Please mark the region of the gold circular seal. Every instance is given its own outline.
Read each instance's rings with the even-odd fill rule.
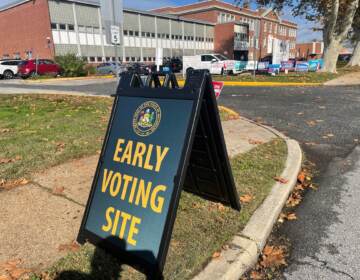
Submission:
[[[161,119],[161,111],[160,107],[156,102],[152,101],[147,101],[139,106],[136,110],[133,117],[133,129],[136,134],[140,136],[147,136],[153,133],[158,127],[160,123]]]

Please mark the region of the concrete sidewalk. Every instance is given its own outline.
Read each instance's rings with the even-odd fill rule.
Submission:
[[[21,260],[19,267],[37,270],[47,267],[66,254],[72,243],[76,238],[80,225],[85,205],[87,200],[98,159],[98,154],[90,157],[72,161],[49,169],[41,173],[33,175],[29,184],[6,191],[0,191],[0,212],[2,216],[0,223],[0,277],[4,272],[1,265],[11,260]],[[268,142],[276,137],[275,133],[248,121],[243,119],[224,122],[223,128],[230,156],[246,152],[260,144]]]
[[[326,86],[347,86],[360,85],[360,72],[354,72],[342,76],[336,79],[329,81],[324,84]]]

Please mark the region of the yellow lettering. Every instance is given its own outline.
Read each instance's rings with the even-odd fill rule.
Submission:
[[[113,197],[117,196],[118,192],[119,193],[121,185],[121,174],[117,172],[113,177],[111,181],[110,190],[110,195]],[[116,189],[115,187],[115,183],[117,180]]]
[[[145,188],[145,184],[144,180],[141,179],[138,186],[137,194],[135,202],[135,205],[139,205],[140,200],[141,198],[141,204],[143,208],[146,208],[148,203],[152,182],[148,182],[147,184],[146,191]]]
[[[139,230],[136,226],[136,225],[141,223],[141,219],[134,216],[133,217],[131,221],[129,232],[127,240],[128,243],[134,246],[136,246],[137,241],[133,239],[133,236],[136,234],[138,234]]]
[[[124,174],[123,177],[124,183],[121,196],[121,200],[125,200],[126,195],[129,182],[131,182],[133,178],[134,177]]]
[[[128,202],[129,200],[129,203],[133,203],[133,201],[135,193],[137,183],[138,179],[139,178],[134,177],[134,178],[130,194],[129,198]]]
[[[146,145],[144,143],[140,142],[138,142],[136,146],[136,147],[133,158],[132,163],[133,166],[137,166],[136,165],[141,168],[143,165],[143,155],[145,154],[146,150]]]
[[[158,172],[160,171],[161,166],[162,162],[169,150],[168,146],[167,148],[166,146],[161,152],[161,146],[156,146],[157,159],[156,164],[155,171]]]
[[[153,166],[150,163],[151,156],[153,148],[153,145],[151,144],[149,144],[148,150],[146,156],[144,166],[143,168],[149,170],[153,170]]]
[[[105,192],[113,175],[113,171],[111,169],[108,175],[108,169],[104,169],[104,172],[102,186],[102,192]]]
[[[131,215],[124,212],[123,213],[122,211],[121,216],[123,219],[120,231],[120,232],[119,236],[122,240],[124,236],[127,223],[127,221],[129,221],[132,217]]]
[[[133,141],[129,140],[126,146],[125,150],[121,159],[121,163],[124,163],[126,160],[126,163],[130,165],[131,163],[131,159],[132,151]]]
[[[118,225],[120,215],[120,211],[118,210],[117,209],[116,214],[114,219],[114,223],[111,234],[114,235],[116,234],[116,232]]]
[[[107,208],[105,217],[106,217],[107,224],[106,226],[104,225],[102,226],[102,230],[106,232],[108,232],[112,227],[112,220],[110,214],[115,212],[115,209],[112,207],[108,207],[110,208]]]
[[[166,186],[162,185],[158,185],[153,189],[150,200],[150,205],[152,210],[156,213],[161,213],[162,211],[163,206],[164,202],[164,198],[160,196],[158,196],[158,194],[161,190],[162,192],[166,191]]]
[[[124,144],[125,140],[123,139],[118,139],[114,154],[113,160],[116,162],[120,162],[121,159],[118,154],[122,151],[122,149],[121,145]]]

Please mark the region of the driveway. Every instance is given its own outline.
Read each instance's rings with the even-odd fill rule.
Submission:
[[[315,163],[318,174],[315,179],[315,183],[319,185],[318,191],[308,192],[297,211],[298,220],[284,225],[278,234],[287,236],[291,241],[293,246],[288,268],[284,273],[284,279],[359,279],[360,271],[359,261],[360,257],[360,217],[357,212],[360,204],[360,191],[358,183],[360,179],[360,148],[358,144],[360,140],[360,87],[342,87],[292,88],[226,88],[218,103],[232,108],[237,111],[243,116],[272,126],[300,142],[305,153],[306,158]]]

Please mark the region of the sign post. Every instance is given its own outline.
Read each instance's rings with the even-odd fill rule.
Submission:
[[[81,227],[78,237],[80,243],[88,241],[103,248],[124,262],[140,269],[148,275],[149,279],[161,279],[182,188],[202,197],[222,203],[240,211],[239,199],[232,176],[210,74],[203,71],[191,71],[188,76],[183,89],[157,85],[156,88],[144,87],[141,78],[136,74],[126,74],[122,75],[116,94],[109,124]]]

